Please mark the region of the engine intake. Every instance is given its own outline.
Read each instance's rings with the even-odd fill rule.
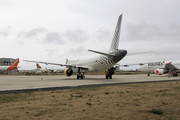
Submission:
[[[154,71],[156,75],[163,75],[165,73],[164,70],[165,69],[155,69]]]
[[[64,74],[68,77],[72,75],[73,74],[73,70],[69,68],[67,68],[64,70]]]

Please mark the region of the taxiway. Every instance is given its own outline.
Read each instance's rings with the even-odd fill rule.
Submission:
[[[154,82],[169,81],[180,80],[180,77],[173,77],[163,76],[151,75],[149,78],[147,75],[143,74],[141,75],[113,75],[113,79],[105,79],[105,76],[103,75],[86,75],[86,78],[77,80],[75,75],[71,76],[72,77],[67,77],[63,75],[58,75],[38,76],[28,76],[22,75],[24,76],[8,75],[4,75],[0,76],[0,94],[7,93],[13,93],[12,91],[26,92],[31,90],[31,91],[35,90],[34,91],[46,89],[61,89],[72,88],[80,86],[80,87],[85,86],[96,86],[111,85],[126,84],[135,83]]]

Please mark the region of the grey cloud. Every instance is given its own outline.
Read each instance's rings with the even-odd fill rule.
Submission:
[[[97,40],[101,41],[102,39],[104,41],[105,39],[105,41],[110,39],[111,32],[108,30],[102,27],[100,29],[93,34],[93,38],[94,36]]]
[[[59,53],[57,49],[46,49],[48,58],[52,58],[53,56],[57,56]]]
[[[134,40],[138,41],[136,40],[152,40],[156,38],[158,35],[159,37],[159,34],[161,31],[159,27],[160,26],[158,26],[154,24],[141,23],[135,24],[131,24],[129,23],[126,27],[125,29],[126,33],[125,35],[126,39],[134,41]]]
[[[134,24],[130,24],[130,23],[126,25],[124,37],[123,35],[124,39],[124,40],[135,41],[141,41],[154,40],[163,41],[171,39],[172,40],[176,40],[180,39],[180,26],[179,26],[175,24],[168,25],[166,26],[162,26],[155,24],[151,23],[147,23],[143,22],[144,23]]]
[[[80,29],[76,29],[74,30],[68,30],[64,35],[64,37],[70,41],[75,42],[82,42],[87,41],[90,37],[84,30]]]
[[[63,44],[67,43],[65,41],[78,43],[86,41],[91,37],[83,30],[81,29],[76,29],[74,30],[69,30],[64,33],[51,32],[47,33],[43,41],[45,43],[59,44]]]
[[[80,46],[75,47],[77,48],[72,48],[68,51],[68,55],[73,56],[80,55],[84,55],[84,54],[86,51],[84,47],[80,45]],[[82,56],[81,56],[82,58],[84,57]]]
[[[46,32],[47,31],[46,28],[42,27],[39,27],[35,28],[27,32],[22,32],[17,36],[19,37],[23,36],[29,38],[33,37],[34,36],[38,36],[39,33]]]
[[[172,37],[178,40],[179,42],[180,36],[180,25],[175,24],[171,24],[167,27],[167,31],[165,35],[166,36]]]
[[[65,44],[65,40],[64,42],[63,38],[59,33],[55,32],[51,32],[47,33],[45,37],[43,42],[47,43],[60,44]]]
[[[10,35],[11,27],[12,26],[8,26],[4,28],[0,31],[0,36],[9,36]]]
[[[8,32],[2,31],[1,33],[0,31],[0,36],[8,36],[10,34]]]

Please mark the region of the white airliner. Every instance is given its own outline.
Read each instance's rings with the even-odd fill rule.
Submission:
[[[106,79],[112,79],[112,75],[113,75],[116,68],[114,67],[113,66],[126,56],[127,52],[126,50],[120,50],[118,49],[119,43],[120,27],[121,29],[122,14],[121,14],[118,19],[114,34],[113,39],[108,52],[106,53],[96,51],[92,50],[87,50],[98,54],[100,54],[100,55],[95,57],[79,60],[69,60],[64,64],[52,63],[36,61],[25,60],[23,61],[30,62],[41,63],[46,64],[57,65],[64,66],[68,67],[64,70],[64,74],[67,76],[71,76],[73,73],[72,67],[73,68],[77,68],[78,70],[78,72],[77,79],[81,78],[81,79],[85,78],[84,73],[87,71],[104,71],[105,76],[106,74]]]
[[[93,50],[87,50],[101,55],[98,56],[89,58],[80,60],[67,60],[65,64],[52,63],[36,61],[25,60],[23,61],[29,62],[42,63],[47,65],[47,64],[64,66],[68,67],[64,70],[64,74],[67,76],[71,76],[73,73],[73,68],[77,68],[78,70],[78,72],[77,79],[81,78],[81,79],[85,78],[84,73],[88,71],[88,72],[97,71],[104,71],[105,76],[106,74],[106,79],[112,79],[112,75],[113,75],[116,68],[116,67],[113,66],[115,65],[122,59],[126,56],[127,52],[126,50],[119,50],[118,48],[119,44],[120,28],[121,28],[122,14],[121,14],[118,19],[114,34],[113,39],[110,46],[109,50],[107,53],[95,51]],[[137,54],[141,54],[143,53],[139,53]],[[143,52],[146,53],[148,52]]]
[[[19,67],[17,67],[19,62],[19,58],[18,58],[9,66],[0,66],[0,71],[7,71],[17,69]]]
[[[146,63],[142,65],[142,66],[138,68],[138,71],[141,71],[148,72],[148,76],[150,76],[150,72],[153,71],[154,71],[156,75],[162,75],[167,73],[172,74],[175,78],[179,72],[180,74],[180,61],[175,61],[165,62],[165,60],[162,62],[156,62]]]

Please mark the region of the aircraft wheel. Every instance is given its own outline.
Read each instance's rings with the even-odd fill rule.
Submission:
[[[108,79],[108,75],[106,75],[106,79]]]
[[[175,73],[174,72],[173,77],[177,77],[177,73]]]
[[[79,75],[77,75],[77,79],[79,79]]]
[[[112,75],[111,76],[110,74],[109,79],[112,79]]]
[[[79,76],[82,78],[80,79],[83,79],[83,75]]]

